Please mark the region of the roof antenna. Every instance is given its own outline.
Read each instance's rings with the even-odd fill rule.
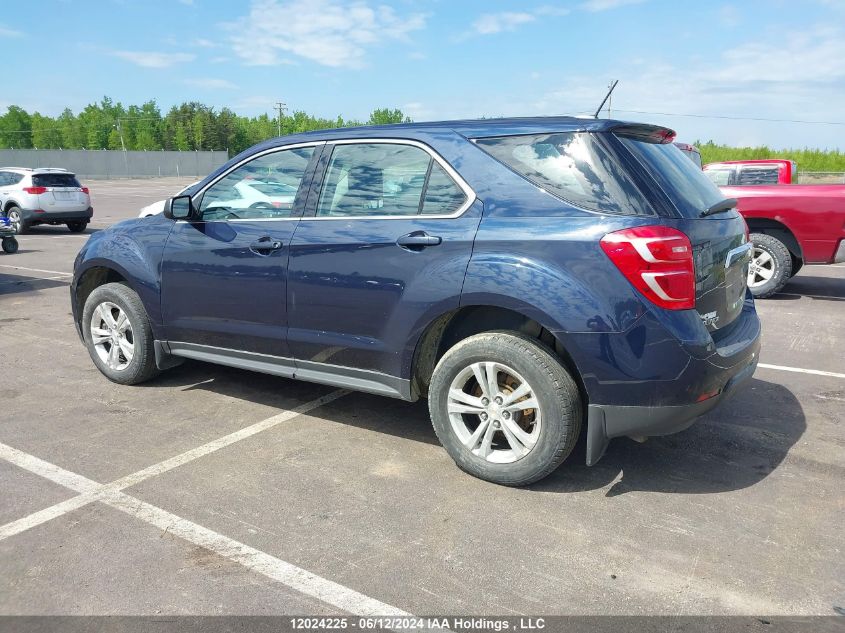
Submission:
[[[599,114],[607,101],[611,96],[613,91],[619,82],[619,80],[613,80],[609,87],[609,89],[606,95],[599,106],[594,115],[594,118],[598,118]]]

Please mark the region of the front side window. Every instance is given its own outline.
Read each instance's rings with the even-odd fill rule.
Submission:
[[[553,133],[549,134],[511,136],[477,139],[476,144],[497,159],[542,189],[582,208],[605,213],[652,214],[651,208],[628,175],[592,133]]]
[[[448,215],[457,211],[466,200],[465,194],[439,164],[424,150],[415,146],[392,143],[339,144],[333,150],[318,204],[317,217],[415,216],[422,213],[428,215]]]
[[[202,219],[207,221],[222,220],[287,218],[292,216],[296,195],[315,147],[303,147],[266,154],[238,167],[206,190],[199,207]]]

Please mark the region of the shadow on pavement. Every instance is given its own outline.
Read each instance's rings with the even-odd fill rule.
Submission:
[[[0,296],[22,293],[32,292],[59,287],[68,286],[71,279],[69,275],[61,279],[45,279],[5,273],[0,273]]]
[[[529,488],[536,491],[567,493],[604,488],[622,476],[607,492],[608,497],[632,491],[648,491],[689,494],[725,492],[749,487],[761,481],[779,465],[806,430],[805,416],[797,398],[783,385],[753,379],[740,391],[685,431],[671,436],[651,438],[643,444],[624,438],[614,438],[601,462],[590,468],[584,464],[585,447],[583,437],[565,463],[552,475]],[[149,384],[156,386],[184,386],[188,389],[201,389],[270,406],[282,406],[294,391],[304,393],[305,398],[317,397],[332,388],[192,361],[188,361]],[[330,421],[428,444],[439,445],[430,421],[426,401],[411,403],[389,398],[354,392],[307,415]]]
[[[807,295],[816,300],[831,300],[838,301],[845,300],[845,273],[840,278],[799,275],[790,279],[784,287],[782,293],[790,294]],[[779,294],[770,298],[778,300],[795,298]]]
[[[789,389],[781,385],[753,379],[734,396],[700,419],[688,429],[675,435],[650,438],[642,445],[624,437],[612,440],[606,454],[596,466],[588,469],[577,456],[548,478],[534,485],[535,490],[567,492],[600,488],[621,477],[607,492],[608,497],[632,491],[646,491],[689,494],[715,493],[742,489],[758,483],[776,469],[807,428],[804,413],[799,402]]]

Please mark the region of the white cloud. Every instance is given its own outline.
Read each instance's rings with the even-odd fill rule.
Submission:
[[[147,51],[112,51],[111,54],[116,57],[123,59],[139,66],[149,68],[165,68],[180,63],[189,62],[195,60],[195,55],[184,53],[167,53]]]
[[[513,31],[522,25],[536,21],[539,16],[562,16],[570,13],[570,9],[548,5],[544,5],[531,10],[515,12],[511,11],[482,14],[473,22],[471,31],[460,38],[461,39],[474,34],[481,35],[490,35],[508,31]]]
[[[818,146],[845,147],[845,126],[775,123],[707,117],[738,117],[843,122],[841,105],[845,98],[845,29],[837,26],[820,26],[786,35],[741,43],[717,56],[685,65],[675,60],[630,60],[609,68],[598,80],[596,75],[569,77],[557,90],[539,95],[536,99],[509,104],[513,110],[541,114],[592,113],[604,95],[606,82],[613,77],[623,78],[613,95],[613,116],[668,125],[678,130],[681,140],[712,139],[734,145],[745,143],[766,143],[777,146]],[[700,117],[671,116],[681,114],[704,115]]]
[[[522,12],[500,12],[502,13],[483,14],[474,22],[472,26],[475,32],[482,35],[495,34],[504,31],[510,31],[514,30],[519,26],[529,22],[533,22],[536,18],[533,14]]]
[[[197,78],[185,80],[184,84],[197,88],[209,90],[227,90],[238,89],[237,85],[227,80],[218,78]]]
[[[235,54],[250,65],[274,65],[291,62],[282,55],[288,54],[310,60],[326,66],[359,68],[364,66],[367,50],[388,40],[403,40],[413,31],[421,29],[425,26],[426,16],[419,13],[401,17],[389,6],[383,5],[372,7],[365,1],[345,2],[338,0],[253,0],[249,14],[226,25],[231,34],[230,39]]]
[[[5,26],[0,24],[0,37],[12,38],[16,38],[24,36],[22,32]]]
[[[208,39],[204,38],[196,38],[190,43],[194,46],[204,48],[213,48],[219,45],[218,44]]]
[[[585,10],[592,12],[597,12],[609,10],[628,5],[638,4],[643,2],[646,0],[588,0],[580,6]]]

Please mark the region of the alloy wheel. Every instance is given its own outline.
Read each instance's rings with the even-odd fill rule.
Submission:
[[[475,455],[492,463],[512,463],[526,456],[537,444],[541,428],[541,411],[534,390],[524,378],[513,369],[501,363],[493,362],[475,362],[459,372],[450,385],[447,403],[447,409],[452,428],[463,445]]]
[[[126,369],[132,361],[134,354],[134,339],[131,324],[125,312],[116,304],[109,302],[103,302],[96,307],[92,314],[90,326],[91,340],[95,350],[101,361],[113,370],[120,371]]]
[[[769,281],[774,275],[776,263],[771,254],[767,251],[755,245],[752,252],[752,258],[749,264],[747,282],[748,287],[758,287],[763,285]]]

